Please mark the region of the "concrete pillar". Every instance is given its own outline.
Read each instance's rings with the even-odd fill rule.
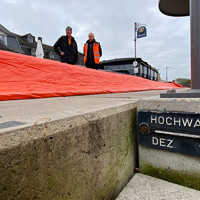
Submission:
[[[200,0],[190,0],[190,11],[191,29],[191,76],[192,84],[191,88],[194,89],[200,89],[200,23],[199,25],[200,17]]]

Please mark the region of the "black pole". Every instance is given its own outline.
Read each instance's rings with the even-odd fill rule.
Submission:
[[[199,91],[200,87],[200,26],[199,22],[200,18],[200,0],[190,0],[190,14],[191,32],[191,88],[196,90],[197,88]]]
[[[136,59],[136,44],[137,38],[136,40],[137,27],[137,23],[135,23],[134,31],[135,39],[134,37],[135,47],[135,61]]]

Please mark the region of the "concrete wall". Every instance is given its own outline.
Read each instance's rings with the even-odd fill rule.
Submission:
[[[173,153],[166,151],[153,149],[149,148],[139,145],[139,159],[140,171],[145,174],[149,175],[182,185],[196,189],[200,191],[200,158],[192,156],[184,155],[177,153]],[[140,101],[138,110],[146,110],[166,112],[166,111],[171,112],[177,111],[178,112],[187,112],[200,113],[200,108],[199,99],[163,99],[156,98]]]
[[[200,112],[200,107],[199,100],[189,100],[161,99],[154,97],[156,93],[143,93],[103,95],[95,95],[84,97],[52,98],[53,99],[0,102],[1,114],[0,121],[5,122],[15,120],[26,122],[23,128],[18,129],[14,127],[9,130],[0,129],[0,200],[109,200],[113,200],[134,174],[134,170],[137,162],[136,127],[136,108],[144,110]],[[200,190],[200,160],[198,157],[188,156],[170,152],[152,149],[139,145],[139,170],[143,173]],[[149,99],[142,100],[145,96]],[[33,126],[29,124],[35,122]]]
[[[136,111],[134,103],[116,107],[101,111],[41,124],[32,126],[6,133],[0,136],[0,199],[3,200],[96,200],[111,200],[119,193],[133,175],[135,166],[136,154],[136,134],[135,127]]]

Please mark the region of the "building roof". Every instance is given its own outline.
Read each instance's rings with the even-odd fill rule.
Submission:
[[[172,16],[189,16],[189,0],[160,0],[159,3],[159,8],[161,12],[167,15]]]
[[[18,40],[20,44],[20,45],[28,47],[32,49],[32,48],[36,48],[37,46],[37,42],[35,41],[32,43],[29,42],[24,38],[28,35],[33,35],[30,33],[23,35],[19,35],[15,33],[11,32],[4,27],[4,26],[0,24],[0,30],[5,33],[12,36],[15,36]],[[44,51],[54,51],[54,48],[51,46],[46,44],[42,44]],[[80,53],[78,54],[82,55],[84,54]]]
[[[10,34],[11,32],[7,30],[4,26],[0,24],[0,30],[1,30],[5,33]]]
[[[108,65],[113,65],[128,64],[132,64],[135,59],[135,58],[131,57],[127,58],[120,58],[108,60],[103,60],[105,61],[100,62],[100,64],[105,66]],[[140,63],[148,67],[157,72],[159,71],[154,67],[153,67],[146,62],[140,58],[136,58],[136,61],[139,63]]]
[[[104,64],[111,63],[126,62],[132,62],[136,59],[135,58],[115,58],[117,59],[104,60],[100,63]],[[136,58],[137,61],[139,62],[143,59],[140,58]]]

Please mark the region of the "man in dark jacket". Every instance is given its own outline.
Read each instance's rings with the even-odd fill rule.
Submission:
[[[100,61],[100,57],[102,56],[102,51],[100,43],[96,42],[95,37],[94,39],[94,35],[93,33],[89,33],[88,38],[89,36],[89,40],[85,43],[84,48],[84,64],[89,68],[98,69]]]
[[[60,38],[58,40],[54,45],[54,50],[60,55],[61,59],[62,62],[70,64],[75,64],[77,61],[78,57],[78,53],[77,44],[74,38],[73,36],[72,38],[72,29],[71,27],[67,27],[66,30],[66,36],[63,36]]]

